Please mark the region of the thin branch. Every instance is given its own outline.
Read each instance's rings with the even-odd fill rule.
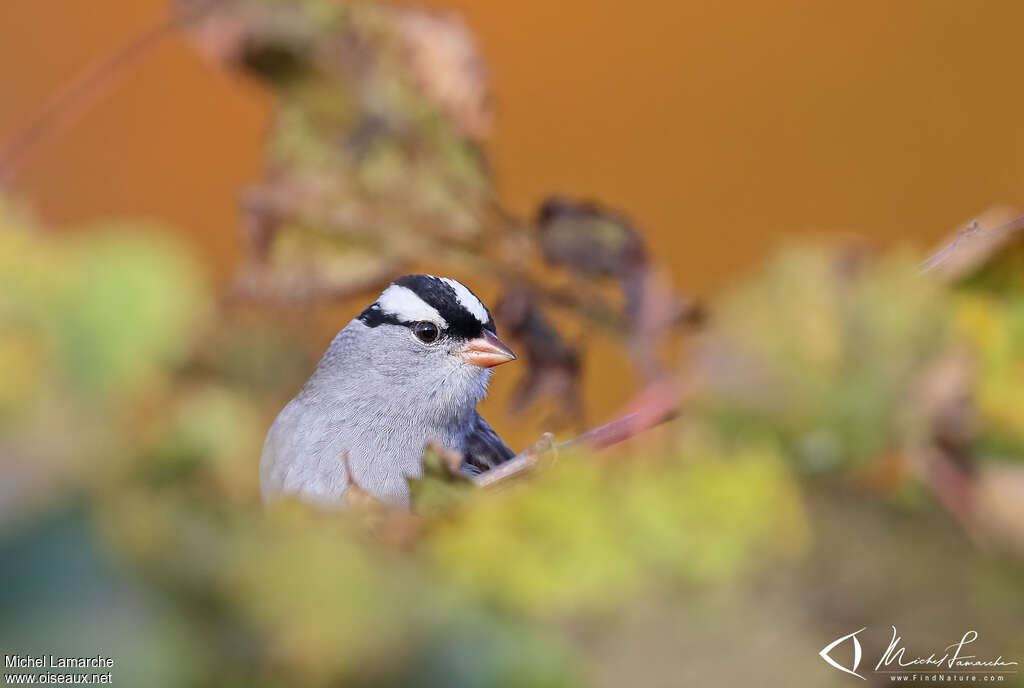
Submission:
[[[1024,231],[1024,215],[996,227],[981,227],[976,220],[957,233],[951,241],[920,264],[920,269],[922,273],[937,272],[953,272],[954,277],[974,267],[977,261],[986,258],[992,250],[1008,239],[1014,234]]]
[[[479,487],[487,487],[521,474],[531,469],[541,457],[545,455],[554,448],[553,437],[552,433],[545,433],[536,444],[507,461],[483,473],[471,478],[472,482]]]
[[[682,403],[689,394],[679,392],[672,381],[655,384],[640,394],[634,404],[637,410],[609,423],[586,432],[573,439],[554,445],[552,433],[546,433],[538,443],[509,460],[492,469],[471,479],[478,487],[487,487],[520,475],[532,469],[541,458],[551,451],[582,445],[597,449],[620,443],[677,416]]]
[[[0,187],[10,185],[22,169],[24,161],[36,146],[72,125],[98,99],[104,88],[109,86],[115,78],[160,40],[181,26],[195,20],[220,1],[210,0],[191,7],[174,12],[154,26],[146,30],[118,51],[81,72],[53,95],[37,116],[0,151]]]

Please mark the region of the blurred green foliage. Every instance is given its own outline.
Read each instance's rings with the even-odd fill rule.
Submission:
[[[780,438],[803,470],[818,472],[847,468],[898,448],[915,421],[915,385],[930,365],[951,346],[951,329],[945,295],[937,283],[918,275],[912,255],[900,254],[869,261],[866,256],[806,247],[778,255],[750,282],[728,293],[715,310],[714,322],[697,356],[698,374],[704,378],[707,407],[719,412],[734,431],[758,431]]]
[[[981,453],[1008,460],[1020,460],[1024,453],[1024,407],[1021,403],[1021,379],[1024,374],[1024,292],[1018,291],[996,296],[973,287],[956,294],[955,303],[955,326],[976,353],[976,363],[978,370],[977,403],[983,427]]]
[[[449,476],[437,455],[417,489],[413,515],[371,501],[345,512],[323,514],[296,503],[265,510],[258,497],[256,466],[262,434],[274,410],[274,386],[294,385],[304,370],[268,333],[265,353],[224,361],[210,355],[210,342],[258,341],[259,326],[215,314],[211,293],[181,248],[147,226],[122,225],[53,236],[7,205],[1,220],[3,369],[3,542],[5,613],[0,640],[13,651],[111,653],[121,682],[145,674],[147,685],[611,685],[627,666],[647,684],[668,684],[691,671],[686,656],[719,657],[730,680],[752,680],[763,671],[791,671],[794,686],[838,682],[813,661],[839,618],[882,624],[903,622],[922,644],[947,639],[966,618],[1005,653],[1022,646],[1020,564],[983,554],[927,499],[914,505],[884,500],[890,489],[865,480],[863,467],[893,454],[910,463],[896,480],[926,486],[927,478],[913,468],[905,438],[919,380],[949,347],[969,347],[979,364],[979,445],[1011,451],[1022,427],[995,383],[1022,364],[1016,301],[942,286],[919,275],[906,255],[870,259],[818,248],[784,252],[748,283],[723,296],[692,365],[706,385],[684,420],[601,456],[579,449],[546,461],[531,478],[485,492]],[[795,641],[782,647],[747,646],[743,632],[763,633],[781,627]],[[940,623],[915,624],[914,610],[948,604]],[[270,361],[296,372],[275,384],[263,368]],[[927,560],[958,561],[945,576]],[[878,587],[887,579],[901,592],[895,599]]]
[[[520,487],[498,496],[477,494],[471,517],[442,527],[434,535],[431,547],[445,574],[468,589],[477,589],[514,609],[524,609],[546,618],[577,610],[614,608],[632,595],[661,580],[701,583],[727,580],[750,568],[759,556],[799,553],[806,538],[806,525],[796,490],[775,452],[751,450],[736,455],[681,449],[679,455],[622,458],[622,465],[608,465],[583,456],[563,457],[538,483]],[[508,565],[510,552],[516,552],[514,565]]]

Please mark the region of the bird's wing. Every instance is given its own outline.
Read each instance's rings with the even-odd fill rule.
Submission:
[[[461,468],[463,472],[469,475],[477,475],[512,458],[515,454],[501,439],[483,418],[477,412],[471,422],[471,428],[465,442],[463,462]]]

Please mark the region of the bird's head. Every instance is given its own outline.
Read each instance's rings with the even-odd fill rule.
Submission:
[[[414,273],[395,280],[356,319],[365,328],[364,333],[371,345],[362,353],[378,374],[408,386],[408,394],[428,395],[441,406],[460,405],[470,401],[474,404],[484,395],[491,368],[517,358],[511,349],[498,338],[494,321],[488,309],[468,287],[453,279]]]

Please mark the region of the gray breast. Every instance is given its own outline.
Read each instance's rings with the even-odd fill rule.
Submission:
[[[433,439],[447,446],[461,448],[464,439],[445,429],[424,427],[403,414],[391,415],[386,408],[355,410],[339,402],[315,403],[301,397],[292,400],[279,415],[268,433],[261,460],[261,489],[266,500],[285,495],[294,495],[317,504],[334,505],[343,503],[345,490],[349,483],[345,467],[346,453],[354,482],[377,498],[407,506],[410,492],[405,478],[422,476],[422,453],[427,442]]]

